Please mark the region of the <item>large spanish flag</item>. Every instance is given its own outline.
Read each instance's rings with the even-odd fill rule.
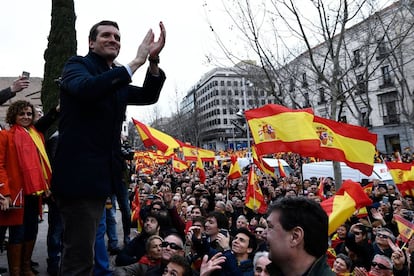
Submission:
[[[410,240],[413,235],[414,231],[414,224],[411,222],[405,219],[399,215],[394,214],[394,219],[397,224],[398,229],[401,240],[405,243],[406,243]]]
[[[265,214],[267,210],[267,204],[265,201],[263,194],[259,185],[258,177],[255,172],[254,170],[254,166],[251,166],[248,178],[248,186],[246,192],[246,196],[245,203],[246,207],[250,208],[251,210],[256,211],[261,214]]]
[[[343,182],[341,187],[334,196],[322,202],[321,201],[321,206],[325,211],[329,217],[329,227],[328,234],[330,235],[335,232],[338,227],[342,224],[350,217],[351,217],[356,210],[370,205],[372,204],[372,200],[368,197],[362,188],[359,183],[347,180]]]
[[[258,156],[256,152],[256,146],[254,145],[252,145],[252,156],[254,164],[259,168],[259,170],[268,175],[274,178],[276,178],[276,176],[274,168],[270,166],[265,162],[262,159],[262,157]]]
[[[144,144],[148,148],[154,146],[168,156],[174,154],[174,150],[181,147],[180,143],[175,139],[169,135],[162,132],[144,124],[132,118],[133,121]]]
[[[237,156],[236,155],[232,155],[231,158],[231,164],[227,178],[231,180],[233,179],[237,179],[241,177],[242,175],[242,173],[239,165]]]
[[[366,128],[343,123],[328,119],[316,116],[314,116],[313,123],[314,130],[317,134],[320,140],[320,151],[314,156],[316,157],[331,160],[345,162],[350,167],[358,170],[369,177],[372,173],[374,160],[376,149],[377,135],[369,132]]]
[[[211,150],[204,149],[193,146],[186,143],[181,143],[181,147],[185,161],[196,161],[198,156],[200,156],[201,160],[204,162],[211,162],[215,160],[215,152]]]
[[[318,137],[313,129],[312,123],[314,117],[311,109],[301,110],[295,110],[279,105],[273,104],[269,104],[259,108],[248,110],[245,113],[252,135],[259,156],[267,154],[272,154],[278,152],[294,152],[306,156],[312,156],[318,151],[320,142]]]
[[[401,194],[406,195],[414,195],[414,164],[412,163],[389,162],[385,162],[393,179],[395,184],[396,184]]]

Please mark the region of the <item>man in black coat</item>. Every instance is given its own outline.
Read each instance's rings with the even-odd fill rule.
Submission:
[[[120,33],[117,23],[112,21],[101,21],[93,26],[89,35],[89,53],[84,57],[74,56],[65,64],[62,75],[60,99],[61,114],[59,128],[59,138],[53,170],[52,185],[52,192],[55,197],[62,216],[64,228],[62,261],[60,271],[60,275],[91,275],[93,266],[95,234],[103,211],[105,201],[122,183],[123,158],[121,152],[121,127],[124,120],[127,104],[136,105],[146,105],[156,103],[165,79],[165,74],[158,66],[160,53],[165,44],[165,28],[161,21],[159,39],[155,42],[153,33],[150,29],[138,49],[136,56],[128,65],[118,66],[114,62],[120,51]],[[149,68],[142,88],[130,85],[133,73],[149,59]]]

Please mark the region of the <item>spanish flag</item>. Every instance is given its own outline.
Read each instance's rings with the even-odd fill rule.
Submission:
[[[172,161],[173,168],[176,173],[181,173],[188,169],[189,168],[186,162],[185,162],[181,160],[176,157],[174,157]]]
[[[204,169],[203,163],[200,157],[201,156],[198,156],[196,164],[196,169],[198,172],[199,173],[200,183],[205,183],[206,177],[206,175]]]
[[[175,139],[169,135],[162,132],[146,125],[132,118],[133,121],[144,144],[148,148],[154,145],[158,149],[162,151],[166,156],[170,156],[174,153],[174,149],[181,147],[180,143]]]
[[[272,154],[276,152],[294,152],[306,156],[312,156],[319,150],[320,141],[313,128],[313,114],[311,109],[301,110],[295,110],[279,105],[273,104],[269,104],[259,108],[248,110],[245,113],[257,151],[258,155]]]
[[[265,214],[267,210],[267,205],[264,198],[263,194],[259,185],[259,181],[257,176],[254,170],[254,166],[251,166],[248,178],[248,187],[247,187],[245,203],[246,207],[250,208],[251,210],[256,211],[261,214]]]
[[[259,170],[268,175],[274,178],[276,178],[276,175],[274,169],[265,162],[263,161],[261,157],[257,155],[256,148],[254,144],[252,147],[252,156],[254,164],[259,168]]]
[[[414,224],[411,222],[405,219],[399,215],[394,214],[394,219],[397,224],[398,229],[399,233],[399,236],[404,243],[407,243],[411,238],[414,232]]]
[[[281,162],[280,163],[280,159],[277,159],[278,163],[279,176],[281,177],[285,177],[287,176],[285,172],[284,168]]]
[[[401,194],[406,195],[414,195],[414,164],[412,163],[389,162],[385,162],[393,179],[399,190]]]
[[[213,162],[215,159],[215,153],[214,151],[200,148],[184,143],[181,142],[181,146],[184,158],[187,161],[195,161],[197,160],[197,156],[201,156],[200,157],[203,162]]]
[[[232,155],[231,158],[231,164],[228,176],[227,177],[229,180],[241,178],[242,174],[239,164],[237,160],[237,156],[236,155]]]
[[[374,160],[376,149],[377,135],[369,132],[366,128],[343,123],[328,119],[316,116],[314,116],[313,121],[314,130],[317,134],[320,140],[320,151],[314,156],[316,157],[331,160],[345,162],[350,167],[358,170],[369,177],[372,173]]]
[[[131,221],[133,225],[136,223],[138,232],[141,232],[143,223],[141,218],[140,215],[141,206],[140,202],[139,193],[139,187],[137,186],[136,185],[134,193],[134,197],[132,201],[131,202]]]
[[[350,217],[351,217],[356,210],[372,204],[372,201],[365,193],[359,183],[354,182],[351,180],[347,180],[343,182],[341,187],[334,196],[322,202],[321,201],[321,206],[325,211],[329,218],[329,227],[328,234],[330,235],[334,233],[338,227],[346,221]]]

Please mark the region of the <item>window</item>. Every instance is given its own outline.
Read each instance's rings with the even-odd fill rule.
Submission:
[[[294,90],[294,79],[292,78],[290,78],[289,83],[289,92],[293,92]]]
[[[308,85],[306,73],[303,73],[302,76],[302,87],[308,87]]]
[[[387,93],[378,96],[379,100],[380,113],[383,119],[384,125],[389,124],[397,124],[400,122],[399,115],[400,117],[399,107],[399,103],[397,99],[397,95],[398,96],[396,91]]]
[[[353,66],[360,66],[362,65],[360,53],[360,49],[358,49],[353,51]]]
[[[320,87],[319,90],[319,100],[318,104],[321,104],[326,103],[325,87],[324,89],[324,87]]]
[[[227,125],[228,123],[228,121],[225,117],[223,120],[223,124]]]
[[[367,91],[367,83],[364,78],[364,76],[363,74],[359,74],[358,76],[357,74],[357,93],[366,93]]]
[[[380,39],[382,40],[378,40],[378,45],[377,52],[378,50],[377,56],[377,60],[379,59],[383,59],[387,57],[389,53],[388,54],[388,49],[385,41],[383,40],[385,39]]]
[[[309,93],[304,93],[304,107],[308,107],[312,106],[310,104]]]
[[[343,123],[347,123],[347,119],[346,116],[341,116],[339,121]]]
[[[220,86],[224,86],[225,84],[224,80],[221,80],[220,82]]]
[[[223,115],[226,115],[227,113],[227,109],[222,109]]]
[[[383,88],[388,87],[393,85],[393,82],[391,77],[390,66],[388,65],[381,67],[382,77],[383,82],[381,86],[380,84],[380,88]]]

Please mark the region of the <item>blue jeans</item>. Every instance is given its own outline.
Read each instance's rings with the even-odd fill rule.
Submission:
[[[48,268],[52,271],[58,271],[58,270],[62,248],[62,242],[63,226],[59,211],[57,205],[55,201],[49,198],[48,203],[48,221],[47,244],[47,252],[48,256],[47,263]]]
[[[96,235],[96,239],[94,248],[95,252],[95,263],[93,271],[93,275],[96,276],[111,276],[112,272],[109,268],[109,260],[105,244],[106,221],[106,210],[104,210],[101,220],[100,220]]]
[[[116,199],[115,195],[111,195],[112,208],[105,208],[106,216],[106,233],[108,237],[108,249],[116,249],[118,246],[117,226],[116,217]]]
[[[124,245],[128,244],[130,240],[131,218],[131,212],[129,200],[128,195],[128,190],[125,184],[126,183],[122,183],[122,188],[119,190],[117,190],[116,198],[121,212],[122,218],[123,234],[124,238],[123,243],[124,241]]]

